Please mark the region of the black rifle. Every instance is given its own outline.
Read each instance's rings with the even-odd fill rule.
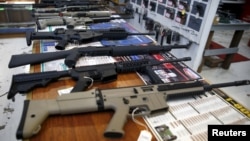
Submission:
[[[55,3],[66,3],[69,4],[67,3],[78,2],[95,2],[93,3],[101,2],[101,0],[40,0],[40,3],[46,3],[50,4]]]
[[[85,90],[94,82],[99,81],[105,83],[113,81],[117,79],[117,73],[122,73],[140,71],[146,72],[150,78],[157,77],[152,70],[152,66],[156,66],[165,63],[177,62],[184,61],[188,61],[192,59],[189,57],[185,57],[183,58],[161,61],[149,59],[144,59],[132,61],[117,62],[113,63],[89,66],[76,67],[76,68],[63,71],[53,71],[34,73],[12,75],[12,81],[11,86],[7,98],[12,100],[17,93],[26,93],[37,87],[42,87],[63,77],[69,77],[69,76],[73,79],[77,81],[76,84],[71,92],[77,92]]]
[[[38,19],[36,20],[37,28],[40,29],[44,29],[48,26],[53,26],[66,25],[67,29],[72,29],[77,25],[82,25],[80,26],[86,25],[90,25],[96,23],[106,22],[110,22],[111,20],[120,19],[129,19],[133,17],[124,17],[118,16],[120,17],[113,17],[109,16],[107,17],[94,17],[96,18],[84,17],[79,18],[77,17],[60,17],[52,18],[42,19]]]
[[[78,59],[82,56],[100,56],[104,55],[111,56],[125,56],[132,55],[151,54],[169,51],[173,49],[178,49],[183,48],[188,49],[192,43],[193,42],[189,42],[187,45],[183,45],[157,46],[151,45],[145,46],[135,46],[107,47],[98,47],[94,46],[78,48],[73,48],[73,49],[55,52],[42,53],[28,54],[12,55],[11,59],[8,66],[10,68],[17,67],[23,65],[31,64],[32,65],[41,63],[49,61],[61,59],[65,58],[65,64],[70,68],[74,67]]]
[[[154,33],[131,33],[127,32],[124,28],[114,28],[102,30],[86,30],[68,29],[58,28],[51,32],[26,32],[26,37],[27,45],[30,46],[33,39],[34,40],[42,40],[47,39],[54,40],[58,40],[58,44],[54,47],[59,50],[64,50],[68,43],[79,43],[77,44],[89,43],[95,41],[99,41],[104,39],[113,40],[120,40],[125,39],[129,36],[136,35],[154,35]]]
[[[104,5],[99,5],[95,4],[93,5],[83,5],[71,6],[67,6],[56,8],[52,7],[44,8],[37,8],[33,9],[33,12],[38,13],[51,13],[58,12],[73,11],[82,11],[97,10],[101,8],[103,8],[106,6]]]
[[[55,17],[59,17],[57,16],[64,17],[79,17],[77,18],[84,17],[91,17],[89,18],[98,17],[109,17],[113,15],[118,15],[125,16],[129,14],[120,13],[116,13],[108,11],[79,11],[77,12],[65,12],[49,13],[33,13],[32,16],[38,18],[47,17],[45,18]]]
[[[41,2],[37,4],[33,4],[31,5],[35,8],[49,7],[53,6],[51,7],[56,7],[56,8],[60,7],[69,6],[87,5],[93,5],[100,4],[100,1],[96,0],[83,1],[79,0],[70,0],[72,1],[66,0],[58,0],[58,1],[42,2]]]

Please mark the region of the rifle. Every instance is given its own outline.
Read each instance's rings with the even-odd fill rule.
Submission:
[[[30,74],[28,73],[13,75],[12,80],[11,86],[7,98],[9,99],[13,99],[15,95],[19,92],[20,93],[26,93],[37,87],[43,87],[63,77],[69,77],[69,76],[73,79],[77,81],[74,87],[71,92],[77,92],[86,90],[93,82],[100,81],[105,83],[117,80],[117,73],[123,73],[139,71],[144,71],[151,77],[156,77],[152,72],[152,66],[156,66],[165,63],[177,62],[184,61],[188,61],[192,59],[189,57],[185,57],[184,58],[162,61],[155,60],[149,59],[144,59],[132,61],[117,62],[108,64],[95,65],[91,66],[84,66],[71,69],[63,71],[53,71],[34,73]]]
[[[126,46],[116,47],[112,46],[108,47],[100,47],[92,46],[79,48],[75,48],[68,50],[66,50],[55,52],[42,53],[28,54],[12,55],[8,67],[10,68],[17,67],[23,65],[32,64],[32,65],[54,60],[61,59],[65,58],[65,64],[70,68],[74,67],[78,59],[82,56],[99,56],[103,55],[112,56],[124,56],[133,55],[152,54],[162,52],[170,51],[172,49],[178,49],[183,48],[188,49],[192,42],[187,43],[189,44],[183,45],[177,45],[161,46],[157,45],[153,46]]]
[[[33,39],[34,40],[42,40],[47,39],[54,40],[58,40],[58,44],[54,47],[59,50],[64,50],[68,43],[79,43],[77,44],[89,43],[95,41],[99,41],[104,39],[113,40],[120,40],[125,39],[129,36],[136,35],[154,35],[154,33],[131,33],[127,32],[124,28],[118,28],[120,27],[116,28],[112,28],[103,30],[94,30],[70,29],[58,28],[56,29],[52,32],[35,32],[27,31],[26,33],[26,37],[27,45],[30,46]]]
[[[93,18],[87,17],[83,17],[79,18],[75,17],[59,17],[55,18],[41,19],[37,19],[36,22],[37,28],[41,30],[41,29],[45,29],[48,26],[53,26],[66,25],[67,29],[72,29],[77,25],[89,25],[94,23],[109,22],[112,20],[119,19],[129,19],[133,17],[129,16],[125,17],[118,16],[120,17],[97,17]]]
[[[108,11],[85,11],[83,12],[66,12],[50,13],[33,13],[32,16],[35,17],[46,17],[46,18],[50,17],[54,17],[58,16],[63,17],[90,17],[90,18],[97,17],[109,17],[113,15],[126,15],[122,13],[116,13]]]
[[[56,12],[71,11],[82,11],[97,10],[100,8],[103,8],[107,6],[103,5],[93,4],[95,5],[83,5],[71,6],[67,6],[56,8],[52,7],[54,8],[50,7],[46,8],[37,8],[33,9],[33,12],[38,13],[52,13]]]
[[[175,97],[199,95],[205,94],[206,91],[210,91],[215,88],[246,85],[250,85],[250,80],[241,80],[243,81],[238,81],[223,83],[214,84],[210,85],[205,83],[201,81],[194,81],[152,85],[127,87],[108,89],[99,89],[97,88],[82,92],[76,92],[66,95],[59,96],[55,99],[33,100],[25,100],[23,110],[22,117],[19,124],[16,134],[17,139],[27,139],[38,133],[41,128],[41,124],[50,116],[55,115],[64,115],[84,113],[105,111],[108,110],[114,110],[115,112],[106,129],[104,132],[104,137],[111,138],[119,138],[124,136],[123,126],[126,122],[128,116],[133,116],[130,111],[136,111],[136,109],[140,109],[134,116],[140,116],[151,115],[162,112],[167,112],[169,107],[166,102],[167,98]]]
[[[69,6],[87,5],[91,5],[100,4],[100,1],[98,0],[87,0],[89,1],[85,0],[84,1],[78,0],[70,0],[72,1],[66,0],[58,0],[58,1],[42,2],[41,2],[37,4],[33,4],[31,5],[35,8],[51,7],[51,6],[56,8],[60,7]]]

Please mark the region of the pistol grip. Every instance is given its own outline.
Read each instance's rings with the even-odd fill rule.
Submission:
[[[78,51],[76,47],[75,49],[71,50],[71,51],[67,57],[65,58],[65,62],[66,66],[69,66],[67,67],[71,68],[75,66],[77,61],[81,56],[81,55]]]
[[[62,40],[58,41],[58,44],[54,47],[58,50],[65,50],[66,46],[67,46],[68,42],[67,40]]]
[[[31,44],[32,32],[28,31],[26,33],[26,41],[28,46],[32,45]]]
[[[92,81],[92,80],[88,78],[84,78],[80,80],[78,80],[78,81],[74,87],[71,91],[71,93],[74,92],[79,92],[87,90],[87,88],[91,85]]]
[[[110,138],[119,138],[123,137],[124,133],[123,127],[127,120],[129,110],[128,106],[124,106],[123,108],[118,107],[115,107],[116,109],[114,114],[112,118],[109,123],[109,124],[104,133],[104,136]],[[115,102],[114,100],[113,102]],[[119,105],[118,103],[117,105]],[[119,109],[117,108],[121,108]]]

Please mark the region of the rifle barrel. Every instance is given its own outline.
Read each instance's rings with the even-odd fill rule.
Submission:
[[[240,80],[242,81],[238,81],[223,83],[213,84],[209,85],[205,85],[204,88],[204,89],[208,91],[209,90],[213,90],[211,89],[216,88],[229,87],[234,86],[249,85],[250,84],[250,80]]]
[[[147,32],[149,33],[128,33],[128,35],[155,35],[155,33],[151,32]]]

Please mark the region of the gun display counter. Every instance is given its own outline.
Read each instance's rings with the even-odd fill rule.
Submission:
[[[91,87],[85,92],[74,95],[71,102],[67,101],[71,94],[69,89],[78,85],[76,80],[66,77],[60,78],[59,81],[51,79],[43,79],[42,85],[47,87],[38,87],[28,93],[27,98],[24,102],[24,109],[16,135],[18,139],[29,139],[30,141],[51,140],[91,140],[106,141],[110,140],[123,141],[132,141],[137,140],[143,130],[149,130],[153,136],[151,141],[162,140],[175,140],[177,139],[181,141],[207,139],[207,124],[250,124],[250,116],[248,111],[240,111],[234,107],[219,95],[225,96],[222,91],[211,92],[212,88],[232,86],[249,85],[249,80],[236,82],[231,82],[226,84],[202,85],[207,84],[200,75],[190,68],[182,61],[161,64],[152,66],[145,66],[145,71],[132,72],[133,67],[124,68],[131,71],[117,74],[115,80],[107,83],[103,83],[99,81],[92,83]],[[129,57],[123,56],[114,57],[117,62],[121,61],[133,61],[143,59],[148,59],[160,61],[166,60],[180,59],[171,54],[170,49],[147,55],[140,54],[136,56],[133,55]],[[49,46],[54,48],[57,42],[52,42],[35,41],[31,42],[31,38],[27,40],[28,46],[32,43],[33,49],[33,53],[46,53],[50,52]],[[114,46],[118,48],[117,43],[121,46],[129,46],[134,45],[134,40],[128,43],[115,41],[107,42],[100,41],[103,46]],[[31,64],[31,73],[40,72],[47,72],[49,69],[40,64],[35,65]],[[139,107],[139,113],[156,112],[156,115],[150,115],[142,117],[136,116],[137,122],[134,118],[134,110]],[[181,102],[176,99],[164,101],[168,94],[175,96],[181,94],[178,98],[185,99]],[[73,60],[84,55],[78,52],[77,56],[72,57],[72,54],[66,57]],[[150,42],[144,43],[142,48],[149,44],[154,46],[155,42],[150,38]],[[105,27],[110,28],[107,25],[97,24],[96,29]],[[139,105],[136,100],[139,96],[140,98],[144,105]],[[85,100],[80,99],[80,94],[87,95]],[[195,42],[189,42],[183,45],[188,47]],[[148,103],[153,103],[155,109],[152,110]],[[91,50],[92,54],[100,55],[99,52]],[[75,63],[71,70],[79,68]],[[44,44],[47,44],[46,48],[48,52],[44,52]],[[114,100],[109,102],[109,97],[116,99]],[[50,26],[48,31],[55,31]],[[183,94],[191,96],[182,98]],[[122,106],[114,107],[122,102]],[[128,50],[137,53],[142,49],[135,51]],[[52,69],[57,68],[53,63]],[[115,109],[115,111],[110,110],[104,111],[107,109]],[[84,77],[87,73],[79,75]],[[119,50],[121,54],[126,52]],[[38,81],[32,81],[32,85]],[[146,125],[144,127],[138,121]],[[181,48],[175,45],[176,49]],[[53,83],[48,83],[48,81],[53,81]],[[121,119],[116,119],[118,115]],[[115,67],[114,71],[118,72]],[[119,100],[116,95],[120,96]],[[115,122],[113,117],[116,116]],[[193,124],[188,123],[190,120]],[[116,52],[112,49],[112,53]],[[67,66],[66,62],[63,66]],[[132,87],[122,89],[124,87]],[[143,97],[140,96],[143,92]],[[124,26],[126,24],[119,24]],[[131,96],[130,93],[135,94]]]
[[[248,117],[234,109],[231,105],[226,102],[216,94],[210,93],[206,93],[205,96],[199,96],[188,102],[200,111],[198,115],[192,112],[187,114],[186,112],[192,109],[188,103],[177,104],[180,102],[167,102],[170,106],[169,112],[165,114],[157,116],[149,116],[145,118],[140,117],[135,118],[141,122],[148,125],[153,136],[152,141],[156,141],[163,137],[160,132],[157,134],[159,127],[164,127],[157,122],[167,123],[168,129],[168,133],[174,141],[178,137],[184,140],[188,138],[206,138],[207,132],[207,124],[211,123],[224,124],[236,123],[241,124],[249,123],[250,121]],[[115,139],[104,137],[104,133],[109,125],[110,121],[114,115],[114,111],[107,111],[82,113],[78,114],[62,115],[49,116],[41,125],[41,128],[38,133],[30,138],[31,141],[48,140],[54,139],[59,140],[119,140],[124,141],[137,140],[141,131],[145,130],[145,127],[137,123],[128,116],[127,120],[124,125],[124,137]],[[58,96],[58,91],[67,89],[75,85],[77,83],[72,79],[64,79],[54,82],[43,88],[37,88],[28,94],[27,99],[32,101],[35,100],[56,99]],[[117,80],[109,83],[101,83],[95,82],[91,88],[108,89],[127,87],[131,86],[133,87],[145,85],[145,79],[143,80],[141,76],[134,72],[122,74],[117,75]],[[177,120],[185,121],[189,119],[193,120],[196,118],[202,120],[193,126],[188,124],[183,125],[189,130],[195,134],[191,135],[182,129],[181,133],[185,133],[184,137],[178,133],[181,127],[174,129],[169,122],[177,122]],[[33,41],[33,49],[34,53],[40,52],[40,41]],[[31,72],[41,72],[41,65],[33,65],[31,68]],[[179,114],[180,111],[174,108],[177,106],[182,106],[182,109],[185,114]],[[162,121],[168,119],[171,114],[173,114],[180,119],[169,119],[169,121]],[[197,128],[194,127],[198,125],[203,132],[197,133]],[[210,105],[209,110],[205,110],[201,107]],[[218,91],[215,93],[220,93],[221,96],[224,92]],[[210,116],[214,114],[217,117]],[[68,107],[72,107],[71,103]],[[41,109],[37,109],[37,111],[41,111]],[[221,110],[225,112],[220,113]],[[117,93],[118,96],[121,93]],[[210,106],[214,104],[216,106]],[[220,123],[222,119],[223,123]],[[199,102],[203,101],[202,104]],[[21,133],[16,132],[20,135]],[[32,106],[34,111],[34,106]]]

